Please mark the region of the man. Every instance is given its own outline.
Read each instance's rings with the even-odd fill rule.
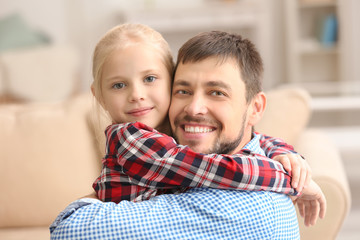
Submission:
[[[166,194],[138,203],[123,201],[118,204],[108,203],[87,199],[77,201],[68,207],[51,229],[53,239],[92,238],[106,239],[110,238],[149,239],[299,239],[296,214],[292,202],[288,196],[270,192],[259,192],[224,190],[205,188],[195,188],[179,195]],[[172,102],[169,112],[169,118],[173,132],[179,142],[198,152],[234,154],[245,148],[262,155],[257,136],[253,131],[253,127],[262,116],[267,98],[261,91],[262,66],[261,59],[253,45],[239,36],[221,32],[211,32],[198,35],[191,39],[180,48],[173,87]],[[325,213],[326,203],[324,196],[316,184],[312,181],[297,200],[301,214],[308,210],[312,213],[305,216],[305,223],[314,224],[318,216],[323,217]]]

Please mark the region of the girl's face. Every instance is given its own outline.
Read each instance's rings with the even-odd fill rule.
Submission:
[[[166,68],[158,51],[151,47],[145,44],[137,44],[121,49],[115,50],[105,63],[103,67],[103,71],[101,81],[102,100],[101,104],[109,113],[114,123],[119,123],[139,121],[151,127],[156,128],[162,124],[168,113],[170,103],[171,77]]]

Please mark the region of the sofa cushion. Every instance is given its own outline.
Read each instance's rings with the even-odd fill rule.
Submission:
[[[34,102],[49,101],[57,101],[66,99],[70,96],[77,90],[79,83],[79,63],[78,52],[73,47],[65,45],[46,45],[22,50],[10,51],[0,54],[0,94],[10,95],[16,98]]]
[[[92,108],[91,94],[85,94],[61,103],[37,103],[17,105],[0,105],[0,187],[1,191],[0,198],[0,227],[10,227],[45,226],[50,224],[58,214],[62,210],[71,202],[76,199],[92,192],[92,183],[100,172],[100,160],[98,156],[97,148],[94,143],[94,138],[88,126],[88,115]]]
[[[17,13],[15,13],[0,19],[0,52],[8,51],[12,49],[27,48],[40,45],[49,44],[50,40],[45,34],[35,31],[28,26],[22,17],[22,16]]]
[[[281,138],[290,144],[294,145],[302,132],[307,125],[311,114],[310,103],[310,95],[304,90],[300,88],[287,88],[280,88],[271,90],[266,93],[267,97],[267,106],[263,117],[259,123],[255,127],[256,131],[272,136]]]

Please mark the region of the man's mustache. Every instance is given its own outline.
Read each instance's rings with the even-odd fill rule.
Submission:
[[[175,126],[179,126],[182,123],[186,122],[190,122],[202,124],[207,124],[213,126],[217,127],[215,128],[220,128],[221,126],[221,124],[217,121],[201,116],[192,116],[185,114],[187,115],[181,116],[179,116],[175,118],[174,123]]]

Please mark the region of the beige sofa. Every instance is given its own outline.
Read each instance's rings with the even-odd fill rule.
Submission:
[[[100,172],[100,158],[92,123],[93,102],[89,93],[84,93],[65,101],[54,103],[8,104],[0,105],[0,186],[0,239],[49,239],[49,232],[48,227],[57,215],[63,209],[72,201],[91,192],[91,184]],[[336,148],[323,133],[319,131],[307,129],[306,124],[311,114],[309,106],[309,96],[301,90],[295,89],[278,89],[268,93],[268,108],[262,121],[258,127],[259,131],[283,138],[294,145],[297,150],[304,155],[311,166],[313,171],[313,178],[322,188],[327,198],[328,204],[328,211],[325,219],[319,221],[315,227],[304,228],[299,217],[302,239],[334,239],[348,213],[350,206],[350,196],[348,184],[345,174],[342,161]]]

